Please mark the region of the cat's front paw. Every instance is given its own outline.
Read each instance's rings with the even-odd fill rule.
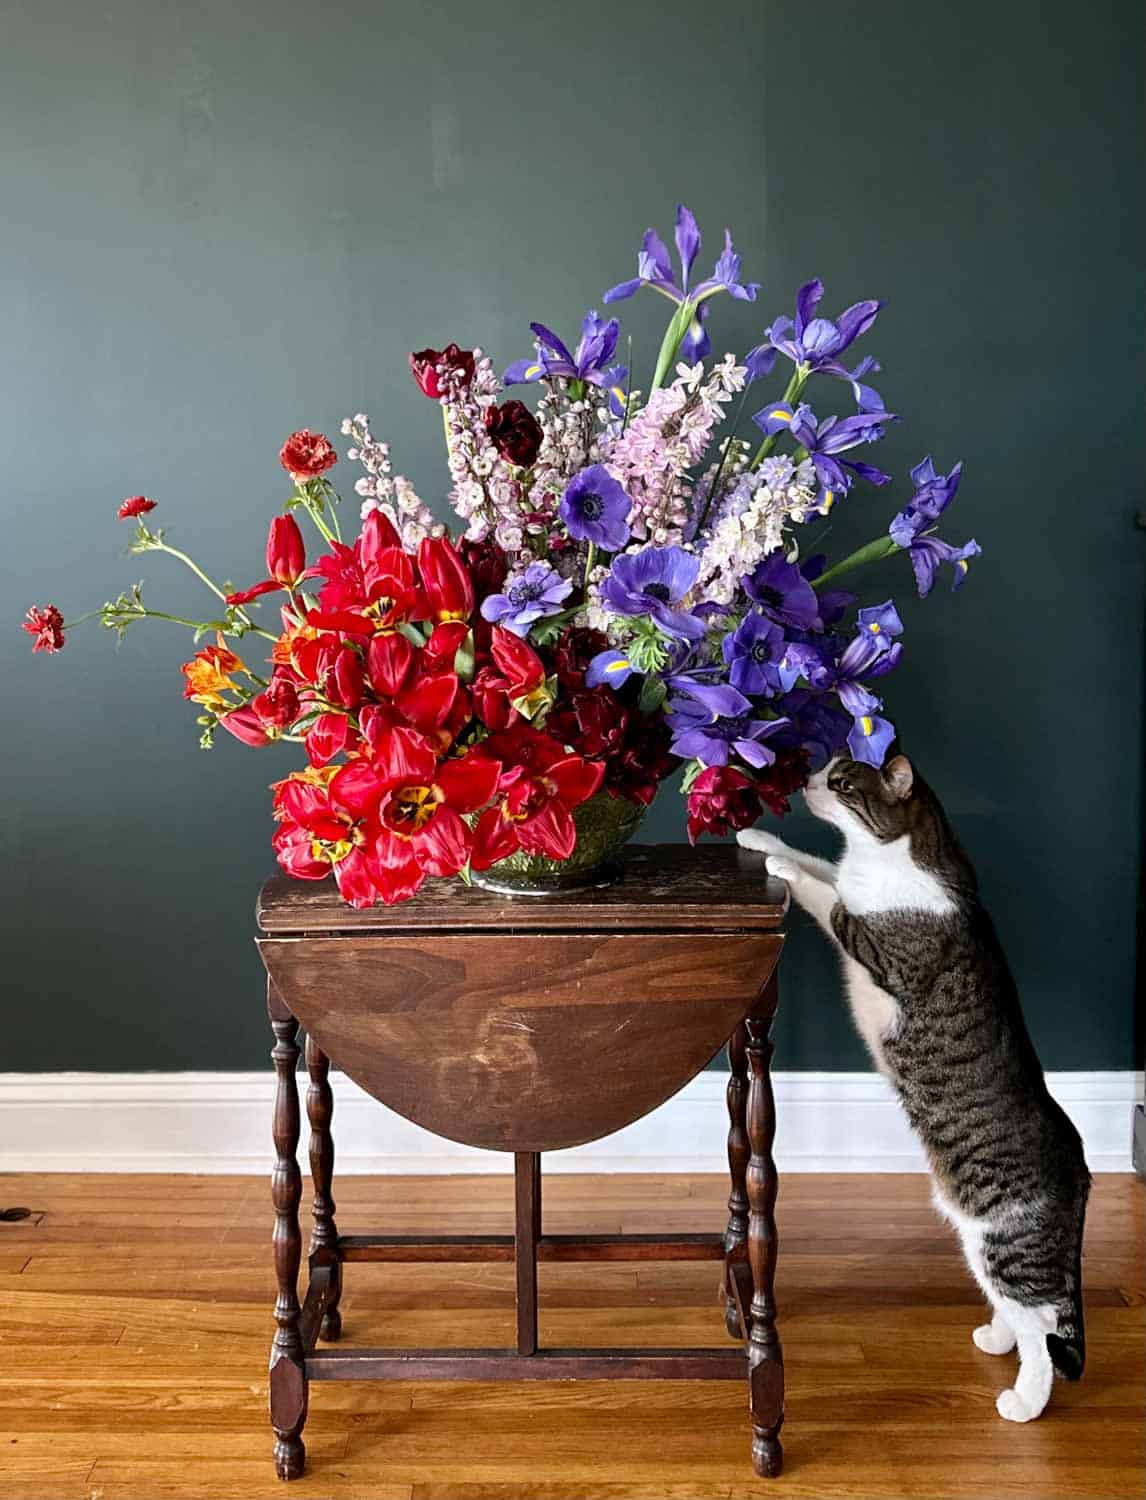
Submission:
[[[762,829],[751,828],[742,830],[737,833],[737,842],[743,847],[750,850],[767,854],[779,854],[786,851],[786,847],[782,840],[775,835]]]
[[[766,868],[769,874],[791,885],[798,881],[801,873],[797,865],[786,855],[769,854],[766,860]]]

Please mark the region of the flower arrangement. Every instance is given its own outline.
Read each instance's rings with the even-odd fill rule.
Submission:
[[[710,357],[709,314],[718,296],[755,302],[728,232],[710,278],[692,281],[702,239],[692,213],[680,206],[674,226],[680,273],[654,229],[644,234],[634,276],[603,294],[609,305],[651,288],[673,307],[646,393],[618,360],[619,320],[587,313],[575,344],[532,322],[535,350],[497,376],[482,350],[426,349],[409,356],[417,386],[441,407],[458,540],[452,540],[359,414],[342,424],[362,506],[357,538],[343,540],[338,495],[327,476],[339,457],[325,435],[296,431],[279,454],[294,489],[268,529],[265,578],[244,590],[217,584],[149,522],[156,501],[135,495],[118,508],[135,526],[130,553],[163,552],[190,568],[217,600],[207,618],[186,620],[149,607],[137,584],[89,615],[117,634],[148,617],[190,627],[200,648],[183,666],[184,696],[196,704],[205,748],[221,728],[250,747],[284,739],[303,746],[307,763],[273,785],[274,845],[281,867],[300,879],[334,876],[343,898],[358,908],[410,898],[428,877],[467,879],[516,854],[568,861],[578,844],[578,810],[603,797],[643,809],[682,762],[689,838],[747,827],[766,806],[779,816],[812,771],[840,752],[879,766],[896,734],[873,687],[900,662],[904,626],[892,598],[864,603],[838,583],[856,569],[905,552],[923,597],[945,564],[958,588],[979,545],[942,541],[935,528],[959,489],[961,464],[942,474],[927,457],[911,471],[912,493],[875,540],[832,565],[816,548],[814,524],[858,486],[884,487],[891,476],[859,457],[896,419],[867,380],[880,366],[868,355],[849,369],[841,357],[875,324],[881,303],[861,301],[833,319],[820,315],[821,282],[801,287],[793,317],[777,318],[744,360]],[[27,612],[35,651],[59,652],[70,628],[54,604]],[[737,434],[747,402],[780,361],[789,374],[779,399],[757,404],[755,443]],[[804,396],[813,379],[818,406],[835,392],[855,404],[851,415],[817,415]],[[298,517],[315,527],[322,549],[310,563]],[[502,388],[533,386],[540,392],[535,411]],[[259,613],[275,597],[276,628]]]

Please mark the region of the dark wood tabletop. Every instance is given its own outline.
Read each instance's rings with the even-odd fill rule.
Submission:
[[[343,903],[332,880],[305,882],[280,873],[268,880],[260,893],[256,913],[259,928],[266,933],[362,932],[411,933],[422,931],[572,931],[616,929],[634,931],[772,931],[780,926],[788,906],[787,886],[767,875],[763,857],[729,844],[710,844],[695,848],[678,844],[635,845],[624,850],[624,877],[613,885],[578,893],[532,897],[509,897],[465,886],[460,880],[430,880],[413,900],[358,912]]]

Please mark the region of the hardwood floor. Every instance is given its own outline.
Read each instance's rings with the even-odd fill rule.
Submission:
[[[1077,1386],[1058,1381],[1044,1418],[1021,1428],[996,1417],[993,1398],[1012,1379],[1013,1359],[984,1356],[970,1342],[981,1302],[919,1176],[791,1176],[781,1179],[777,1292],[788,1380],[784,1478],[757,1482],[750,1471],[746,1392],[739,1384],[597,1383],[578,1385],[319,1384],[311,1387],[307,1477],[288,1488],[274,1479],[266,1414],[266,1368],[273,1296],[268,1185],[251,1177],[0,1176],[0,1205],[27,1205],[31,1219],[0,1223],[0,1488],[1,1500],[236,1500],[264,1496],[416,1500],[705,1500],[709,1497],[1016,1497],[1112,1500],[1144,1493],[1144,1186],[1129,1177],[1097,1177],[1086,1232],[1087,1374]],[[543,1264],[539,1275],[543,1343],[700,1345],[725,1341],[713,1264]],[[349,1265],[342,1307],[347,1343],[509,1345],[514,1335],[512,1264],[404,1267]],[[544,1224],[550,1232],[700,1230],[723,1227],[726,1184],[720,1177],[547,1177]],[[513,1180],[484,1178],[335,1178],[341,1232],[509,1232]]]

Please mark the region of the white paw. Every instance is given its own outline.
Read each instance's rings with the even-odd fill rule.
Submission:
[[[766,858],[766,866],[768,873],[791,885],[797,882],[800,876],[799,868],[785,855],[771,854]]]
[[[1004,1355],[1010,1353],[1015,1347],[1015,1336],[1008,1330],[997,1330],[993,1324],[984,1324],[974,1329],[972,1335],[973,1342],[981,1351],[993,1355]]]
[[[761,829],[754,828],[742,830],[737,833],[737,842],[743,847],[758,852],[769,854],[776,854],[785,851],[786,847],[781,839],[771,833]]]
[[[1038,1417],[1041,1411],[1032,1407],[1021,1397],[1016,1389],[1012,1388],[1002,1391],[996,1400],[996,1408],[1000,1417],[1013,1422],[1024,1423]]]

